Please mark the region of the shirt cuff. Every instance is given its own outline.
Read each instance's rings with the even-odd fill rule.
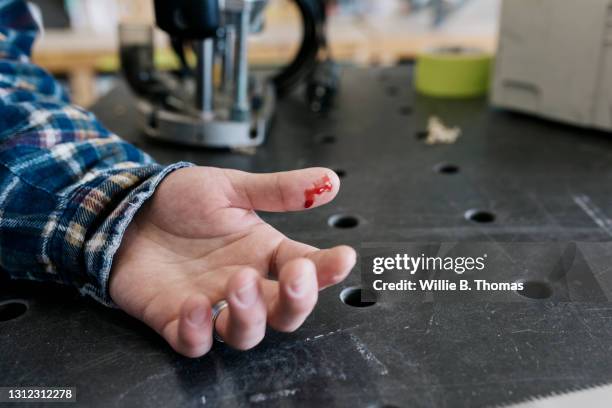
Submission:
[[[195,166],[193,163],[179,162],[161,169],[158,173],[132,190],[117,206],[92,238],[85,244],[85,260],[89,282],[79,288],[81,294],[90,296],[106,306],[117,307],[110,297],[109,292],[109,280],[113,259],[121,243],[124,234],[128,226],[142,205],[151,197],[162,180],[173,171],[182,168]]]

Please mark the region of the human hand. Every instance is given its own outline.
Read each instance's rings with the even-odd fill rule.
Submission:
[[[224,298],[230,306],[221,311],[216,321],[216,332],[230,346],[243,350],[254,347],[263,339],[267,325],[279,331],[290,332],[298,328],[314,308],[319,290],[342,281],[354,266],[356,255],[352,248],[343,246],[322,250],[290,239],[259,218],[254,210],[271,211],[295,211],[324,204],[336,197],[340,184],[337,175],[329,169],[315,168],[273,174],[255,174],[209,167],[192,167],[174,171],[163,180],[152,197],[139,211],[127,229],[113,263],[110,278],[110,296],[120,308],[152,327],[178,352],[189,357],[202,356],[210,350],[213,340],[211,306]]]

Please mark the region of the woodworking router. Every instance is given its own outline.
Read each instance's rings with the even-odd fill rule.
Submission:
[[[303,33],[302,43],[294,59],[274,75],[257,75],[249,70],[248,57],[248,35],[260,32],[264,25],[264,11],[268,0],[182,0],[178,1],[154,0],[156,25],[170,36],[172,47],[183,67],[177,72],[163,73],[155,69],[153,59],[153,26],[121,25],[119,31],[122,69],[129,85],[138,97],[138,109],[144,131],[150,137],[181,144],[220,148],[230,148],[258,146],[265,140],[275,109],[276,97],[288,92],[305,79],[309,81],[306,94],[310,98],[308,106],[319,111],[328,105],[334,82],[328,79],[330,59],[321,60],[322,51],[326,46],[324,29],[325,9],[322,0],[293,0],[302,17]],[[197,57],[197,67],[188,66],[185,49],[191,48]],[[220,80],[215,82],[216,73],[220,73]]]

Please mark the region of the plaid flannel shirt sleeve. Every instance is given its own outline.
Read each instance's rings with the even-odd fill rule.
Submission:
[[[179,163],[165,167],[154,162],[149,156],[105,129],[92,114],[70,103],[64,89],[46,71],[30,62],[30,51],[38,30],[26,4],[20,0],[0,0],[0,273],[11,278],[57,282],[74,286],[83,294],[88,295],[109,306],[113,305],[108,293],[108,281],[113,257],[119,246],[124,232],[138,209],[154,192],[156,187],[168,173],[190,163]]]

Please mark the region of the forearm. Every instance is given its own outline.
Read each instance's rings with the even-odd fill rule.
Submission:
[[[29,53],[36,29],[24,4],[19,1],[0,1],[0,268],[12,278],[47,280],[73,285],[106,304],[111,304],[107,287],[112,260],[127,225],[143,202],[154,192],[156,186],[169,171],[189,165],[183,162],[167,168],[157,164],[142,152],[105,129],[91,113],[69,103],[66,93],[49,74],[29,62]]]

